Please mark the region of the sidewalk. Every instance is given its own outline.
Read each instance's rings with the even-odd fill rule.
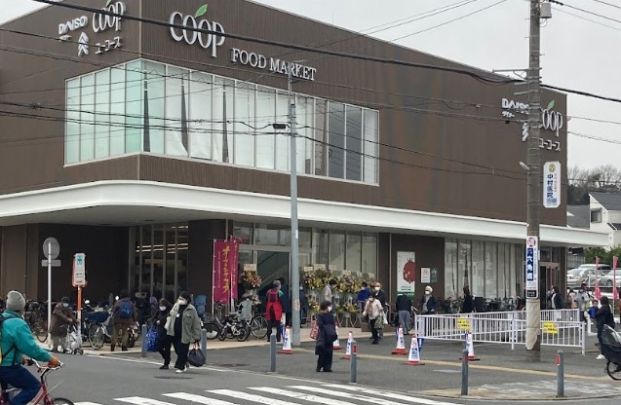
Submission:
[[[414,367],[404,364],[408,358],[402,356],[392,356],[391,352],[395,345],[395,339],[387,334],[384,340],[378,345],[371,345],[367,334],[358,331],[355,335],[358,345],[358,381],[360,385],[420,394],[454,398],[460,398],[462,344],[426,340],[421,350],[424,366]],[[554,399],[556,394],[556,348],[543,347],[540,362],[533,362],[522,346],[512,352],[509,345],[475,344],[475,351],[480,361],[470,362],[469,397],[500,400],[539,399]],[[582,357],[580,350],[565,350],[566,398],[579,399],[621,396],[621,385],[612,381],[604,372],[605,361],[595,360],[594,352]],[[268,370],[269,348],[265,342],[254,340],[246,343],[208,341],[207,366],[212,367],[237,370],[264,374]],[[345,341],[341,341],[342,351],[334,352],[333,373],[315,373],[314,343],[308,342],[308,331],[300,348],[294,348],[294,355],[279,355],[277,361],[277,373],[288,377],[318,380],[333,383],[348,383],[350,362],[340,358],[344,355]],[[128,353],[106,351],[105,355],[139,358],[138,349]],[[147,353],[147,359],[156,362],[162,361],[157,353]]]

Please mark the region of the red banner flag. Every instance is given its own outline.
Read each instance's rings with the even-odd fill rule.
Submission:
[[[237,299],[238,258],[238,254],[239,246],[237,240],[214,240],[213,271],[212,275],[213,287],[213,301],[228,304],[231,299]]]

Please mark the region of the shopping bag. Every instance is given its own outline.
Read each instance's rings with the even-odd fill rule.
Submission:
[[[205,357],[203,353],[198,347],[197,345],[194,345],[193,349],[190,350],[188,354],[188,360],[189,364],[195,367],[200,367],[204,365],[205,363]]]
[[[316,320],[311,321],[311,325],[310,338],[313,340],[317,340],[319,332],[318,327]]]
[[[151,328],[146,334],[144,338],[144,340],[145,350],[149,352],[155,352],[157,351],[158,341],[158,334],[155,328]]]

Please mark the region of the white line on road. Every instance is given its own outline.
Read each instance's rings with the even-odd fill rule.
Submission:
[[[350,402],[327,398],[310,394],[296,392],[292,391],[269,387],[249,387],[250,389],[277,395],[285,396],[311,402],[327,405],[357,405]]]
[[[238,404],[230,402],[217,399],[209,398],[204,396],[187,393],[179,392],[175,393],[162,394],[165,396],[173,398],[185,400],[189,401],[193,403],[207,405],[238,405]]]
[[[124,402],[136,405],[176,405],[171,403],[160,401],[153,399],[142,397],[136,397],[138,396],[134,397],[119,398],[113,399],[116,401]]]
[[[295,402],[285,401],[264,397],[259,395],[249,394],[244,392],[225,389],[220,389],[218,390],[212,390],[208,392],[224,396],[234,397],[235,398],[250,401],[267,405],[301,405]]]
[[[91,402],[75,402],[74,405],[100,405],[102,404]]]
[[[402,400],[408,402],[427,405],[458,405],[453,403],[431,400],[423,398],[400,394],[376,390],[370,389],[366,389],[359,386],[351,386],[335,384],[322,384],[327,387],[335,388],[367,394],[372,395],[378,395],[394,399]]]
[[[358,395],[348,392],[344,392],[336,391],[317,387],[305,386],[299,385],[301,386],[289,386],[288,388],[299,390],[315,392],[315,393],[333,396],[343,398],[348,398],[354,400],[365,402],[370,402],[379,405],[408,405],[404,403],[396,402],[392,400],[362,395]]]

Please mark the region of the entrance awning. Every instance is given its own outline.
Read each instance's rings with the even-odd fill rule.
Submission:
[[[145,181],[118,181],[110,180],[59,187],[0,196],[0,226],[15,225],[29,223],[52,223],[121,226],[223,218],[258,222],[268,221],[286,223],[290,213],[289,197],[282,196]],[[363,229],[376,232],[393,232],[445,236],[499,239],[521,242],[526,238],[526,224],[521,222],[419,211],[309,199],[299,199],[299,218],[302,224],[319,224],[350,229]],[[549,245],[570,246],[607,246],[608,234],[581,229],[544,225],[540,228],[542,242]]]

